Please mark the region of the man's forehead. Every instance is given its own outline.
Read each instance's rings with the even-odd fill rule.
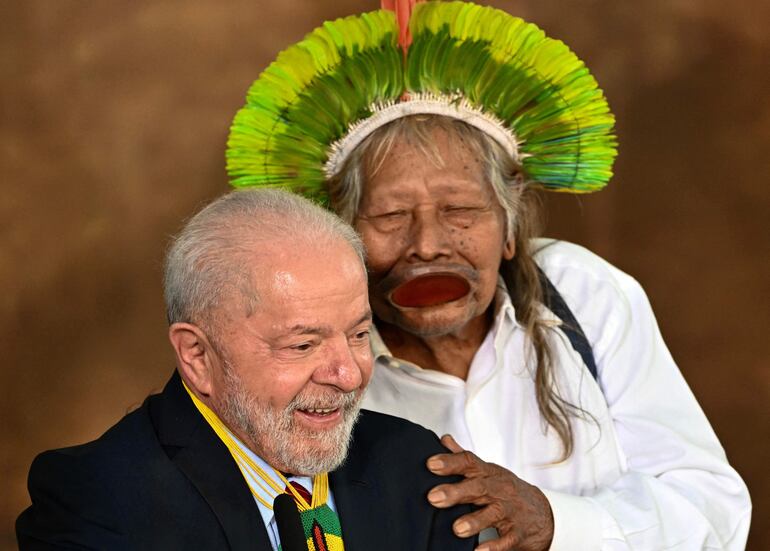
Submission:
[[[319,297],[355,292],[358,285],[362,286],[365,293],[366,281],[366,273],[362,260],[350,244],[342,240],[310,243],[286,242],[274,247],[271,255],[269,250],[253,263],[253,282],[257,295],[272,295],[278,300],[304,299],[309,300]]]
[[[295,281],[297,277],[296,272],[307,264],[318,266],[328,265],[331,257],[347,263],[349,258],[355,264],[361,264],[361,260],[352,245],[340,236],[326,234],[321,232],[314,233],[310,232],[291,235],[293,228],[286,228],[287,235],[278,236],[274,239],[262,240],[254,240],[257,244],[252,248],[248,257],[248,263],[261,279],[271,280],[277,283],[289,283]]]

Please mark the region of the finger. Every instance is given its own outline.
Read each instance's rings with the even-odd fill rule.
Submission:
[[[454,439],[450,434],[445,434],[441,439],[442,444],[452,452],[457,453],[465,451]],[[428,468],[436,474],[443,474],[435,471],[433,470],[443,468],[443,457],[449,454],[438,454],[428,459]]]
[[[441,437],[441,443],[451,451],[457,453],[455,452],[460,452],[465,451],[456,441],[451,434],[446,434]]]
[[[505,536],[497,539],[486,541],[475,548],[475,551],[510,551],[516,548],[515,546],[520,544],[520,540],[510,535]]]
[[[488,465],[471,452],[465,451],[461,451],[450,454],[440,454],[430,457],[427,461],[427,466],[429,470],[435,474],[446,476],[446,475],[459,474],[466,476],[478,476],[484,472],[484,466]]]
[[[469,478],[453,484],[443,484],[436,486],[430,490],[427,496],[430,503],[436,507],[441,508],[446,508],[460,503],[467,504],[485,505],[491,502],[492,498],[491,494],[492,488],[488,479],[484,478]]]
[[[459,517],[453,524],[453,530],[455,534],[461,537],[467,537],[475,535],[487,528],[494,527],[504,519],[504,515],[502,506],[491,504],[474,512]]]

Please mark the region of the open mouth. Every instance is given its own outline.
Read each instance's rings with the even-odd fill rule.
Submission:
[[[343,418],[343,408],[307,408],[305,409],[296,409],[295,413],[302,424],[312,430],[326,430],[331,429],[339,425]]]
[[[433,273],[414,278],[396,287],[390,295],[390,299],[396,306],[417,308],[434,306],[454,301],[466,296],[470,290],[470,284],[466,279],[453,274],[441,273]]]
[[[311,408],[309,409],[300,409],[299,411],[308,415],[320,415],[318,416],[328,415],[338,411],[339,408]]]

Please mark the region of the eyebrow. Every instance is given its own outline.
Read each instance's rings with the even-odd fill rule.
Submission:
[[[352,326],[353,327],[354,327],[366,321],[371,321],[373,317],[372,312],[369,308],[366,313],[357,320]]]
[[[321,334],[328,333],[329,331],[328,327],[320,326],[314,326],[299,324],[289,327],[289,333],[298,335],[311,334]],[[369,308],[365,314],[364,314],[350,326],[354,327],[366,321],[371,321],[373,316],[372,312]]]

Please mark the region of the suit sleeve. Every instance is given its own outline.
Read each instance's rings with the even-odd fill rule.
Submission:
[[[459,517],[472,511],[469,505],[458,505],[445,509],[434,508],[427,499],[428,491],[440,484],[461,481],[460,477],[441,477],[430,472],[425,463],[432,455],[448,452],[433,432],[403,419],[384,414],[364,411],[358,424],[351,455],[344,471],[346,478],[352,482],[338,488],[347,497],[344,504],[356,508],[348,511],[349,528],[343,524],[343,532],[348,531],[357,535],[355,542],[361,546],[372,537],[378,538],[376,549],[407,549],[411,551],[473,551],[477,538],[457,538],[452,529],[452,524]],[[358,481],[363,482],[366,493],[356,490],[354,494],[344,490],[357,487]],[[356,523],[364,510],[367,517],[364,524]],[[382,522],[370,519],[371,515],[382,515]],[[335,488],[335,501],[339,492]],[[345,521],[343,509],[341,519]],[[362,525],[367,527],[362,533]]]
[[[28,486],[32,504],[17,518],[16,531],[20,551],[63,549],[126,549],[127,545],[117,526],[116,498],[87,465],[79,457],[68,454],[65,449],[41,454],[33,461],[28,480]]]
[[[453,529],[453,523],[460,517],[473,511],[475,506],[464,504],[459,504],[447,509],[441,509],[430,506],[434,512],[433,522],[431,527],[429,551],[472,551],[478,545],[478,537],[461,538],[455,535]],[[423,467],[431,480],[428,491],[436,485],[446,483],[454,483],[461,482],[462,478],[458,476],[441,477],[428,472],[427,467]],[[435,444],[426,457],[442,453],[452,453],[442,445],[435,434],[431,433],[431,437]],[[425,498],[427,503],[427,490]]]
[[[452,527],[455,520],[461,516],[471,512],[470,506],[456,506],[449,509],[436,509],[430,537],[429,551],[472,551],[478,543],[478,538],[474,536],[470,538],[460,538],[455,535]]]

